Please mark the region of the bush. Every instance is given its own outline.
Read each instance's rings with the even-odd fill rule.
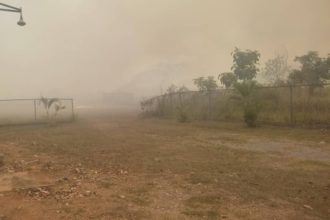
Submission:
[[[248,81],[238,82],[234,84],[234,87],[239,96],[234,98],[241,101],[243,108],[244,116],[244,120],[248,127],[252,128],[256,127],[256,123],[260,106],[258,103],[256,95],[257,87],[258,86],[256,81],[250,80]]]
[[[189,121],[188,112],[186,108],[182,107],[178,107],[177,116],[177,121],[183,123],[185,123]]]
[[[256,123],[258,115],[258,110],[256,106],[249,106],[249,105],[244,107],[244,120],[248,127],[253,128],[257,127],[256,126]]]

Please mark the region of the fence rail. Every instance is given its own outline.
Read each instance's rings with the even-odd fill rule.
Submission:
[[[292,85],[265,87],[267,86],[258,87],[255,94],[257,102],[260,106],[258,121],[260,123],[315,126],[330,126],[330,83],[326,84],[314,84]],[[187,114],[189,119],[206,120],[218,120],[239,121],[243,119],[243,113],[240,101],[234,98],[237,96],[235,89],[220,89],[209,92],[189,91],[162,95],[146,100],[141,103],[143,114],[164,117],[175,117],[183,111]]]
[[[40,101],[40,99],[0,99],[0,125],[22,124],[43,123],[53,119],[59,122],[66,122],[73,121],[75,116],[74,113],[74,100],[71,98],[60,98],[58,99],[65,108],[55,114],[55,109],[50,109],[50,115],[47,115],[46,110]]]

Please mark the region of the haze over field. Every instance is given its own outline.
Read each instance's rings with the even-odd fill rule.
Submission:
[[[330,50],[330,0],[202,0],[91,0],[4,0],[0,2],[23,7],[27,27],[22,28],[17,26],[18,15],[0,12],[0,56],[2,77],[0,83],[1,98],[39,97],[39,95],[72,97],[86,100],[88,96],[96,100],[102,93],[120,90],[131,90],[138,96],[157,95],[170,84],[186,85],[192,87],[192,78],[205,75],[216,75],[229,69],[232,63],[231,53],[236,46],[243,49],[254,49],[260,51],[262,62],[273,56],[275,52],[288,51],[290,61],[297,55],[301,55],[310,50],[316,50],[324,57]]]
[[[315,220],[330,219],[330,0],[0,0],[0,174],[0,220],[124,219],[161,219],[174,220],[183,219],[290,220],[294,219]]]

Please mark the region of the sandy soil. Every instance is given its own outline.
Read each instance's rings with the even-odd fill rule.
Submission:
[[[330,219],[330,130],[312,130],[272,127],[263,127],[251,130],[239,124],[210,123],[206,122],[181,124],[170,120],[142,119],[130,114],[103,114],[96,115],[81,115],[75,123],[27,126],[0,127],[0,152],[4,158],[4,163],[0,168],[0,219],[123,219],[281,219]]]

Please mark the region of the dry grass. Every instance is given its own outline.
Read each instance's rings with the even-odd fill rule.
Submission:
[[[4,127],[0,130],[2,151],[6,156],[6,164],[10,166],[21,160],[30,161],[37,156],[39,163],[19,168],[23,171],[38,173],[54,180],[65,177],[69,180],[63,184],[58,182],[49,189],[52,193],[65,191],[66,187],[76,187],[77,193],[66,199],[56,199],[52,194],[40,200],[15,192],[4,193],[0,198],[1,209],[0,213],[14,219],[63,219],[227,219],[330,219],[330,140],[329,131],[269,127],[252,130],[246,128],[241,124],[198,122],[183,124],[168,120],[148,119],[139,119],[133,115],[99,114],[92,116],[82,115],[77,123],[46,126]],[[79,195],[87,190],[94,192],[90,197]]]
[[[290,87],[278,88],[261,88],[257,90],[255,97],[260,107],[258,118],[259,124],[279,124],[284,125],[295,124],[301,126],[330,126],[330,87],[328,86],[315,88],[314,93],[311,95],[308,87],[300,87],[298,86],[293,88],[292,97],[292,105],[290,101]],[[145,108],[145,115],[172,118],[174,118],[181,113],[177,110],[183,108],[188,109],[187,116],[191,120],[201,120],[230,121],[243,121],[243,113],[241,103],[236,97],[238,97],[234,90],[219,90],[208,94],[196,92],[191,92],[180,94],[167,95],[157,98]],[[292,123],[291,120],[291,108],[292,110]]]

